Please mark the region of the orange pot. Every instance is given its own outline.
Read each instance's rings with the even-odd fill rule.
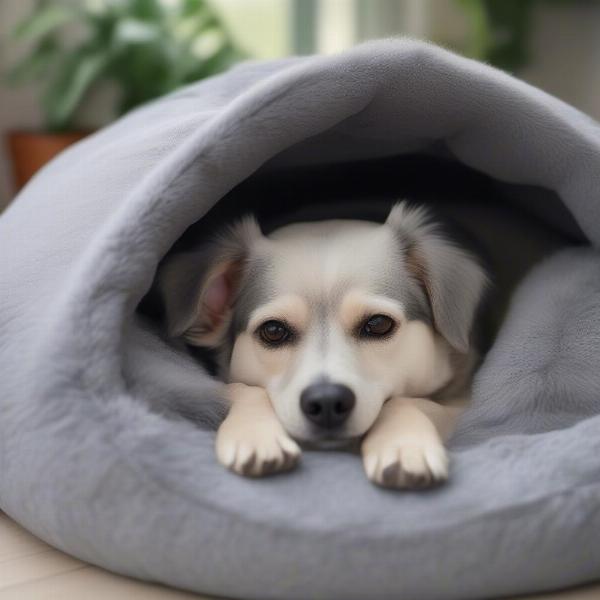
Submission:
[[[44,165],[62,151],[69,146],[85,137],[89,132],[52,133],[16,131],[8,133],[8,144],[13,165],[14,181],[17,190],[24,186],[27,181]]]

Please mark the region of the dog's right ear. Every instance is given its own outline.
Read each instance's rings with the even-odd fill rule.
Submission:
[[[196,251],[176,254],[166,260],[158,275],[158,288],[164,302],[168,335],[172,337],[183,337],[189,344],[204,347],[216,347],[221,343],[231,317],[232,309],[252,246],[258,239],[265,239],[254,217],[246,217],[212,241]]]
[[[410,273],[421,286],[426,294],[432,310],[434,325],[438,332],[459,352],[466,353],[470,345],[471,331],[477,308],[488,282],[488,276],[476,257],[447,238],[423,207],[409,205],[405,202],[400,202],[393,207],[386,222],[394,230],[403,250],[406,265]]]

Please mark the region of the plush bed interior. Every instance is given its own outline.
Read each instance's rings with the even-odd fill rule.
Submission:
[[[203,491],[237,515],[242,510],[249,523],[267,523],[274,533],[270,540],[289,541],[293,556],[305,558],[313,554],[315,545],[330,531],[335,560],[346,559],[354,546],[374,574],[379,567],[366,558],[366,547],[388,552],[416,573],[419,553],[435,546],[440,551],[470,545],[469,560],[475,560],[481,547],[496,562],[486,573],[498,591],[509,592],[516,584],[496,576],[498,564],[514,573],[516,554],[509,549],[515,545],[535,547],[547,520],[559,513],[565,487],[555,482],[546,493],[544,478],[551,477],[554,467],[540,468],[554,444],[568,443],[576,434],[567,429],[597,415],[596,401],[587,393],[569,392],[570,379],[563,374],[564,387],[554,387],[548,406],[544,404],[544,385],[531,389],[531,374],[549,369],[545,345],[559,357],[554,359],[560,373],[570,368],[556,337],[545,342],[538,317],[544,312],[543,299],[556,296],[562,274],[594,271],[592,254],[568,254],[591,246],[557,192],[537,186],[508,184],[463,164],[442,148],[430,152],[389,156],[358,161],[322,160],[319,164],[289,165],[277,156],[227,193],[198,221],[189,226],[168,252],[183,251],[204,242],[224,225],[250,212],[257,215],[265,233],[289,222],[351,217],[383,222],[393,201],[403,198],[433,207],[433,212],[458,225],[468,243],[474,243],[492,267],[500,308],[487,326],[486,357],[476,378],[474,398],[450,443],[456,472],[448,488],[416,497],[374,490],[364,480],[359,460],[343,452],[308,453],[299,472],[251,483],[229,476],[215,488],[227,494],[222,499],[214,492]],[[174,413],[196,422],[203,428],[214,429],[223,413],[205,399],[196,406],[188,391]],[[161,335],[161,305],[153,288],[137,308]],[[432,586],[441,589],[447,574],[461,572],[465,558],[461,553],[450,559],[440,553],[434,570],[442,578]],[[518,579],[527,579],[532,569],[548,578],[548,565],[559,559],[553,542],[539,564],[524,565]],[[214,376],[210,356],[195,353],[189,368]],[[538,438],[535,434],[551,434],[565,429],[565,441]],[[219,470],[210,445],[205,446],[204,465],[212,460],[214,469]],[[502,476],[492,483],[489,470],[491,463],[502,470]],[[578,405],[556,408],[562,394]],[[413,556],[399,550],[404,541],[418,552]],[[467,583],[459,591],[448,592],[451,597],[467,597]],[[334,498],[347,497],[344,511],[337,510]],[[537,519],[531,519],[531,510],[546,501]],[[183,361],[181,353],[167,357],[173,370],[177,368],[173,357]],[[510,302],[516,289],[521,296],[515,310]],[[313,515],[305,509],[315,501],[321,508]],[[525,277],[545,262],[550,263],[534,277]],[[569,536],[582,535],[581,525],[570,529]],[[497,541],[503,536],[513,536],[504,548]],[[528,339],[533,340],[534,356],[528,356]],[[553,262],[549,257],[566,251],[565,257]],[[389,529],[384,515],[393,515],[394,523]],[[582,361],[582,372],[590,372],[590,362]],[[322,589],[329,589],[329,578],[324,575]],[[387,593],[397,585],[387,579]],[[160,402],[159,411],[173,415]],[[526,498],[516,491],[527,488]],[[522,282],[526,280],[525,291],[518,291]],[[576,309],[573,322],[581,318]],[[153,405],[151,392],[145,398]],[[502,325],[507,314],[508,329]],[[556,584],[551,576],[547,586]]]
[[[199,221],[191,225],[175,243],[166,255],[199,247],[224,227],[251,213],[257,217],[265,234],[287,223],[328,219],[362,219],[383,223],[394,201],[405,200],[428,207],[433,217],[441,219],[451,236],[472,249],[483,259],[494,280],[492,292],[496,297],[494,313],[480,318],[487,318],[479,344],[482,351],[489,349],[500,326],[515,288],[531,268],[560,249],[588,244],[585,236],[556,193],[540,187],[505,183],[464,165],[439,147],[428,153],[401,155],[360,161],[340,162],[301,166],[279,166],[277,156],[228,193]],[[159,333],[165,330],[162,303],[154,284],[138,306],[138,312],[146,318]],[[187,350],[196,360],[199,368],[215,376],[214,360],[210,353],[188,346]],[[196,419],[199,413],[186,407],[181,413]]]
[[[286,222],[330,218],[363,218],[383,222],[392,202],[399,199],[408,199],[435,207],[469,203],[476,209],[500,205],[509,207],[524,220],[537,221],[533,226],[545,226],[550,235],[558,234],[564,238],[565,244],[585,242],[585,237],[572,215],[554,191],[535,186],[510,184],[495,179],[456,160],[445,150],[433,150],[425,154],[411,154],[359,161],[342,162],[334,160],[316,165],[294,166],[279,166],[278,156],[270,161],[224,196],[200,221],[191,225],[174,246],[178,250],[197,244],[221,224],[228,223],[249,212],[256,214],[261,222],[266,224],[266,232]]]
[[[252,598],[427,598],[445,600],[491,597],[563,587],[598,578],[600,467],[599,353],[600,234],[597,192],[600,187],[600,128],[578,111],[507,75],[426,44],[391,40],[373,43],[341,55],[246,64],[141,108],[65,152],[30,183],[0,220],[0,264],[1,340],[0,506],[13,519],[57,548],[109,570],[223,597]],[[207,375],[205,364],[165,338],[152,282],[163,256],[202,242],[235,217],[254,210],[267,231],[287,221],[337,217],[384,219],[392,201],[403,197],[430,204],[471,233],[496,270],[496,290],[505,297],[494,322],[502,324],[475,378],[473,400],[453,440],[451,478],[448,484],[424,493],[396,493],[369,484],[359,458],[344,452],[305,452],[298,469],[283,476],[252,480],[231,474],[214,459],[215,429],[223,415],[220,381]]]

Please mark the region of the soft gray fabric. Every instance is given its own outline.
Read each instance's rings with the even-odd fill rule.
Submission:
[[[173,242],[231,188],[273,157],[269,167],[388,156],[443,145],[450,156],[522,191],[520,203],[527,206],[527,191],[545,188],[558,194],[593,246],[600,241],[600,130],[596,123],[565,104],[502,73],[434,47],[411,41],[384,41],[365,45],[340,56],[245,64],[224,75],[190,87],[131,114],[64,153],[36,177],[0,220],[0,506],[28,529],[64,551],[115,571],[208,593],[241,598],[342,598],[469,599],[560,587],[600,577],[600,255],[590,247],[563,251],[532,272],[516,295],[504,328],[477,376],[474,404],[456,436],[451,481],[444,488],[426,493],[394,493],[369,485],[356,456],[338,453],[307,453],[298,472],[258,481],[239,478],[218,466],[213,455],[214,432],[184,420],[170,420],[150,410],[177,401],[210,424],[218,418],[217,385],[196,364],[165,344],[133,318],[135,307],[150,286],[158,262]]]

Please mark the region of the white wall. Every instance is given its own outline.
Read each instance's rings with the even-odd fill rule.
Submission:
[[[267,58],[285,56],[291,52],[290,19],[292,8],[292,0],[211,0],[212,5],[221,17],[239,46],[254,58]]]

